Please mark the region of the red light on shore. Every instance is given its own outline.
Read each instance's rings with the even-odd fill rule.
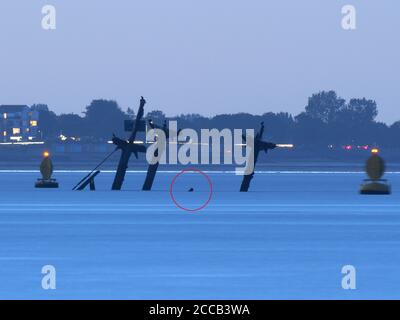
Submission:
[[[47,151],[46,150],[43,154],[43,157],[46,158],[50,156],[50,153]]]
[[[343,149],[347,150],[351,150],[354,148],[350,145],[347,145],[343,147],[345,148]]]

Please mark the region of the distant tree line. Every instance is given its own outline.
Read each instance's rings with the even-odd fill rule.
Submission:
[[[293,143],[299,146],[314,148],[330,145],[374,145],[390,147],[400,147],[400,120],[389,126],[384,123],[376,121],[378,110],[376,101],[365,99],[352,99],[347,102],[332,91],[323,91],[312,95],[309,99],[304,111],[295,116],[285,112],[274,113],[269,111],[261,115],[253,115],[248,113],[222,114],[211,117],[206,117],[199,114],[185,114],[167,118],[163,112],[158,110],[147,113],[146,117],[161,125],[166,120],[177,120],[179,128],[192,128],[196,130],[203,128],[259,129],[260,123],[264,121],[266,129],[265,139],[276,142],[285,143]],[[60,135],[71,137],[79,137],[85,141],[102,141],[109,140],[113,133],[121,136],[128,135],[124,131],[123,124],[125,119],[133,119],[135,112],[129,108],[124,112],[115,101],[103,100],[94,100],[85,110],[82,116],[75,114],[65,114],[57,115],[45,105],[35,105],[31,108],[38,110],[40,115],[39,122],[44,139],[49,140],[58,139]]]

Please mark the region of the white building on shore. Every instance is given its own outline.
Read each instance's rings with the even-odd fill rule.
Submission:
[[[0,105],[0,141],[4,143],[13,142],[24,142],[35,141],[40,139],[39,123],[39,112],[31,109],[28,105]]]

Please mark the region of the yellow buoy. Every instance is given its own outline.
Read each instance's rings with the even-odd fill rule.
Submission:
[[[378,155],[379,151],[377,148],[371,150],[372,156],[367,160],[365,169],[369,179],[363,181],[365,183],[361,185],[360,192],[362,194],[370,194],[375,195],[380,194],[384,194],[386,195],[391,193],[391,189],[390,185],[385,180],[381,180],[385,172],[385,163],[383,159]]]
[[[43,154],[44,159],[41,163],[40,167],[40,171],[42,176],[42,178],[37,181],[35,185],[36,188],[58,188],[58,183],[56,179],[52,179],[53,169],[53,164],[50,158],[50,153],[46,150]]]
[[[371,157],[367,160],[366,165],[366,170],[367,174],[371,180],[377,180],[381,179],[384,174],[385,170],[385,163],[384,161],[377,153],[373,153]]]
[[[40,166],[40,171],[44,180],[50,180],[53,173],[53,165],[51,159],[48,157],[46,157],[42,162]]]

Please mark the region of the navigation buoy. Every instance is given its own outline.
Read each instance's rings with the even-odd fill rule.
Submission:
[[[58,188],[59,186],[58,182],[54,179],[52,178],[53,170],[53,166],[52,162],[50,158],[50,153],[46,150],[43,154],[44,159],[43,160],[40,166],[40,170],[42,177],[42,178],[37,179],[37,181],[35,185],[36,188]]]
[[[369,178],[364,180],[365,183],[361,185],[360,192],[361,194],[376,195],[387,195],[391,193],[391,188],[386,179],[382,179],[385,172],[385,163],[383,159],[378,155],[379,151],[377,148],[371,150],[372,156],[366,161],[366,172]]]

